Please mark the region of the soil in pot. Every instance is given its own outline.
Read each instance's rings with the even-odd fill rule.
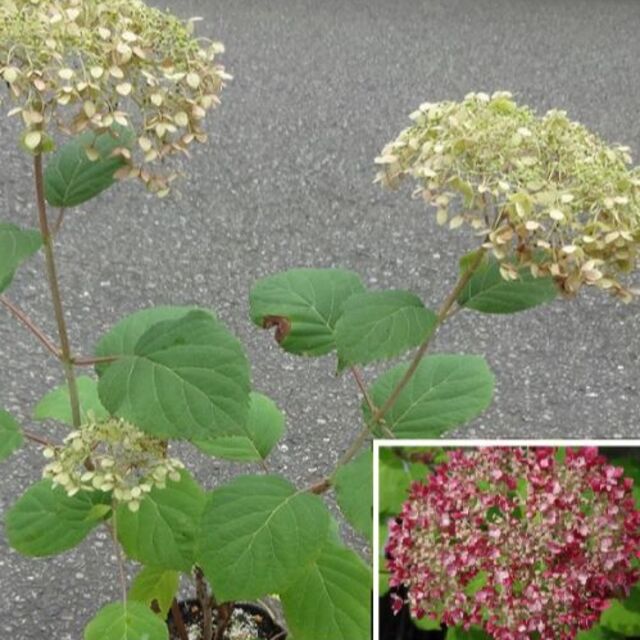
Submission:
[[[286,640],[286,632],[277,624],[266,610],[259,606],[248,604],[237,604],[234,608],[229,626],[225,631],[223,640]],[[180,608],[187,632],[189,640],[205,640],[202,636],[202,609],[198,600],[190,600],[179,603]],[[173,618],[170,612],[167,622],[170,634],[170,640],[181,640],[175,625]],[[215,635],[217,612],[214,608],[213,612],[214,628]]]
[[[444,630],[429,631],[417,629],[411,619],[408,608],[406,606],[395,616],[392,611],[390,593],[379,599],[380,640],[444,640],[446,633]]]

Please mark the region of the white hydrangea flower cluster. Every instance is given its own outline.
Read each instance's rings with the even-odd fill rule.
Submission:
[[[627,302],[634,292],[620,281],[620,275],[636,268],[640,243],[640,167],[632,168],[628,147],[608,145],[582,125],[569,119],[564,111],[553,110],[539,118],[529,107],[517,105],[508,91],[491,94],[471,93],[461,102],[425,103],[411,115],[414,123],[384,148],[376,161],[382,168],[376,178],[386,186],[395,187],[407,176],[414,178],[419,186],[414,193],[436,208],[437,221],[454,229],[467,224],[485,239],[484,247],[492,252],[501,263],[501,271],[504,279],[517,279],[519,267],[529,267],[534,276],[551,275],[564,293],[575,294],[584,283],[611,291]]]
[[[99,422],[90,417],[87,423],[69,434],[61,447],[48,447],[44,449],[44,456],[51,461],[44,468],[43,477],[51,479],[54,485],[63,487],[70,497],[81,491],[95,491],[112,492],[115,502],[126,503],[131,511],[137,511],[144,496],[154,488],[164,489],[168,480],[178,482],[181,477],[180,470],[184,468],[183,462],[166,456],[166,442],[149,436],[133,425],[121,419],[114,418]]]
[[[100,134],[116,124],[133,128],[138,142],[133,150],[123,147],[116,151],[130,164],[121,169],[118,178],[137,177],[153,191],[163,196],[175,174],[161,175],[149,165],[176,153],[185,153],[192,142],[205,142],[207,137],[202,125],[206,113],[220,102],[218,96],[226,80],[231,78],[217,62],[217,56],[225,49],[221,44],[193,37],[193,21],[183,22],[170,14],[147,6],[140,0],[3,0],[0,4],[0,77],[7,83],[12,97],[20,105],[11,113],[20,114],[24,123],[23,142],[33,152],[47,151],[51,146],[50,132],[55,128],[67,134],[76,134],[88,129]],[[88,158],[95,158],[95,149],[87,148]]]

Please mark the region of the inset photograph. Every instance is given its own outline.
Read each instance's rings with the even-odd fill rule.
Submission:
[[[508,443],[431,442],[399,446],[380,441],[376,446],[376,541],[379,551],[374,565],[378,577],[375,640],[618,640],[640,637],[640,441],[625,442],[622,447],[609,442]]]

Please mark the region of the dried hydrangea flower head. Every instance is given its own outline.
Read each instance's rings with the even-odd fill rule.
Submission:
[[[43,454],[51,461],[44,467],[43,476],[52,479],[54,486],[62,486],[71,497],[80,491],[112,491],[116,502],[127,503],[131,511],[138,511],[141,499],[155,487],[162,489],[168,480],[180,481],[180,471],[184,466],[181,461],[167,457],[165,442],[149,436],[128,422],[115,418],[105,421],[97,421],[90,417],[87,423],[66,437],[62,447],[46,447]],[[86,460],[91,460],[92,469],[88,470],[85,465]]]
[[[625,597],[640,576],[637,559],[640,554],[640,513],[635,507],[631,479],[623,477],[623,469],[612,466],[593,447],[566,451],[564,460],[555,449],[493,447],[451,451],[447,462],[437,465],[426,481],[415,483],[398,519],[392,523],[386,548],[392,588],[404,585],[413,617],[429,616],[451,626],[481,626],[497,640],[569,640],[598,621],[610,598]],[[399,610],[404,602],[396,594],[393,608]]]
[[[154,174],[149,164],[177,152],[185,153],[192,141],[203,142],[207,139],[201,124],[207,111],[219,103],[219,92],[228,76],[216,61],[217,54],[224,50],[221,44],[205,42],[192,36],[193,22],[182,22],[170,14],[147,6],[140,0],[4,0],[0,5],[0,75],[8,84],[11,96],[21,105],[12,112],[20,113],[25,124],[23,142],[33,153],[50,149],[52,129],[58,129],[66,133],[78,133],[87,129],[102,133],[115,123],[133,128],[138,137],[135,151],[123,148],[118,151],[132,164],[121,171],[119,177],[138,177],[153,191],[164,194],[172,176]]]
[[[486,239],[484,246],[501,261],[503,278],[517,279],[517,266],[527,266],[535,276],[551,275],[564,293],[573,294],[585,283],[610,290],[628,302],[632,291],[618,280],[621,273],[630,271],[636,266],[640,233],[640,168],[630,168],[631,158],[627,147],[608,145],[582,125],[569,119],[564,111],[553,110],[538,118],[531,109],[516,104],[508,92],[499,92],[490,96],[480,93],[467,95],[462,102],[425,103],[410,116],[415,123],[386,146],[376,161],[382,168],[376,179],[393,188],[406,176],[412,176],[420,184],[415,192],[437,208],[437,220],[453,229],[468,224]]]

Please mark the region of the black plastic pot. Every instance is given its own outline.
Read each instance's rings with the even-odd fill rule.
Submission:
[[[261,640],[286,640],[287,636],[285,630],[277,624],[270,613],[262,607],[253,604],[237,603],[234,608],[234,611],[242,612],[246,618],[250,620],[258,629],[258,638]],[[180,602],[179,604],[183,620],[188,630],[190,626],[202,623],[202,609],[198,600],[194,599]],[[170,640],[180,640],[171,612],[168,617],[167,624],[169,628],[170,636]],[[215,619],[215,609],[214,611],[214,621]]]

